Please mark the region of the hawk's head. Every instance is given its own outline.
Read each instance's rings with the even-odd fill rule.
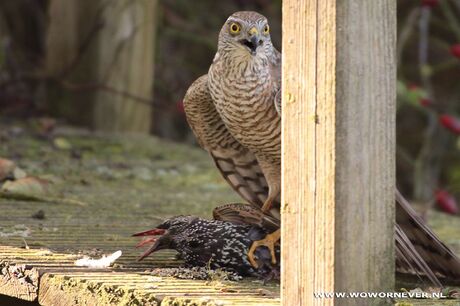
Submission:
[[[248,11],[242,11],[232,14],[227,20],[220,31],[219,38],[219,52],[226,53],[230,52],[232,54],[246,57],[247,56],[267,55],[271,52],[273,47],[270,36],[270,29],[266,17],[256,12]]]

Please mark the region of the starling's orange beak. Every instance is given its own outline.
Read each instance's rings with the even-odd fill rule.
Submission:
[[[147,244],[155,242],[158,238],[156,237],[153,237],[145,239],[138,243],[135,247],[138,248]]]
[[[137,233],[132,235],[136,237],[139,236],[160,236],[158,237],[152,237],[144,240],[137,244],[136,247],[140,247],[149,243],[153,242],[153,245],[142,254],[138,260],[140,261],[152,253],[159,250],[169,248],[171,240],[168,234],[166,229],[155,228],[150,230]]]
[[[164,229],[154,228],[156,229],[153,229],[141,232],[136,233],[132,235],[132,237],[143,236],[149,236],[162,235],[167,231]]]
[[[167,234],[164,235],[159,237],[160,238],[155,238],[154,243],[153,245],[142,254],[138,260],[139,261],[140,261],[152,253],[163,249],[167,249],[170,248],[170,245],[172,241],[171,237]]]

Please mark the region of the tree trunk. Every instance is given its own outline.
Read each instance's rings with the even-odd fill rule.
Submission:
[[[51,104],[50,109],[76,123],[89,125],[99,130],[112,131],[150,133],[152,110],[152,93],[153,79],[156,0],[137,0],[101,1],[82,0],[76,1],[51,0],[50,11],[50,23],[47,42],[47,75],[52,77],[48,87],[48,95]]]
[[[44,36],[46,25],[46,1],[42,0],[16,0],[14,1],[0,1],[0,68],[2,71],[0,78],[0,109],[4,112],[6,108],[12,110],[12,114],[26,113],[37,106],[34,102],[36,88],[40,81],[30,76],[36,74],[41,68],[44,51]]]

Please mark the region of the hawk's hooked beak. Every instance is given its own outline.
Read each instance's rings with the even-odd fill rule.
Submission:
[[[260,38],[259,31],[254,27],[248,31],[249,37],[249,39],[244,39],[241,41],[240,42],[247,47],[248,47],[252,55],[255,55],[257,49],[263,42]]]

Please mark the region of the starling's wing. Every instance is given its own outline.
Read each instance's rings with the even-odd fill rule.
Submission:
[[[184,106],[187,120],[201,146],[211,154],[217,167],[223,176],[235,191],[243,198],[256,207],[261,207],[266,199],[268,194],[268,184],[255,156],[248,149],[244,147],[234,138],[226,127],[215,107],[209,92],[207,82],[207,74],[199,78],[191,85],[186,94],[184,100]]]
[[[244,204],[240,203],[230,203],[232,204],[227,204],[216,207],[213,211],[213,219],[218,220],[239,224],[247,224],[256,225],[271,232],[272,232],[280,228],[280,220],[272,215],[265,213],[260,209],[251,205]]]
[[[432,231],[418,215],[411,206],[397,190],[396,193],[397,206],[396,217],[396,267],[399,272],[415,274],[429,278],[432,283],[440,287],[441,284],[438,278],[443,278],[455,282],[460,282],[460,260]]]
[[[281,76],[282,62],[281,53],[274,49],[274,56],[272,57],[271,64],[271,75],[274,80],[275,80],[274,84],[276,93],[274,102],[276,110],[281,117]]]

